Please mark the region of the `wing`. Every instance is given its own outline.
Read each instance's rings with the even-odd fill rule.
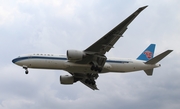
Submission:
[[[98,74],[88,74],[80,73],[76,73],[68,72],[72,75],[73,75],[76,80],[79,81],[85,85],[93,90],[99,90],[97,87],[95,80],[96,79],[98,78]]]
[[[143,6],[145,7],[141,7],[138,9],[132,14],[119,24],[105,35],[96,42],[86,49],[85,52],[94,54],[103,55],[111,49],[120,37],[122,37],[123,33],[127,30],[127,26],[134,20],[139,13],[147,7],[148,6]]]

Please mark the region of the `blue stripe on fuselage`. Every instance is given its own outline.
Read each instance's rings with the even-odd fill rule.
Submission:
[[[40,56],[42,57],[38,56],[29,56],[31,57],[25,56],[27,57],[19,57],[12,60],[13,64],[14,63],[24,60],[31,59],[47,59],[60,60],[67,60],[67,58],[59,57],[44,57]],[[125,61],[115,60],[108,60],[105,62],[112,63],[131,63],[129,61]]]
[[[112,60],[108,60],[105,62],[114,63],[131,63],[128,61],[122,61]]]
[[[57,57],[44,57],[40,56],[42,57],[36,56],[32,56],[28,57],[19,57],[12,60],[13,63],[15,63],[19,61],[30,59],[47,59],[60,60],[67,60],[67,58]]]

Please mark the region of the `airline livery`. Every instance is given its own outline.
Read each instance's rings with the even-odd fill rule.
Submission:
[[[161,65],[157,63],[169,54],[173,51],[172,50],[168,50],[154,57],[154,54],[155,44],[150,44],[142,53],[137,59],[116,59],[118,60],[108,58],[104,55],[108,52],[123,34],[127,29],[128,25],[137,17],[139,13],[147,7],[148,6],[145,6],[138,9],[123,21],[110,31],[97,41],[93,44],[84,50],[83,51],[75,50],[67,50],[67,54],[65,55],[53,54],[40,54],[42,53],[31,54],[20,56],[12,60],[12,62],[24,68],[25,69],[25,73],[28,74],[28,68],[47,69],[55,69],[62,70],[66,71],[70,73],[70,75],[66,75],[60,76],[60,83],[63,84],[72,84],[78,81],[82,82],[84,84],[90,88],[94,90],[98,90],[95,80],[99,77],[99,74],[103,73],[114,72],[118,72],[123,73],[136,71],[143,70],[148,75],[152,75],[153,73],[153,69],[160,66]]]

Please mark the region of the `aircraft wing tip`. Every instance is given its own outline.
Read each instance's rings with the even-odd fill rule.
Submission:
[[[147,5],[139,8],[145,9],[145,8],[149,6]]]
[[[137,15],[147,7],[149,6],[147,4],[146,6],[140,7],[135,13],[135,15]]]
[[[147,5],[142,7],[138,8],[141,10],[143,10],[149,6]]]
[[[166,50],[166,52],[170,53],[174,50]]]

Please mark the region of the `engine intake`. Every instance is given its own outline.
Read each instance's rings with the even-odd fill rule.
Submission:
[[[63,84],[73,84],[74,82],[74,77],[72,76],[66,75],[62,75],[64,76],[60,76],[60,83]]]
[[[74,50],[67,50],[67,56],[68,60],[74,61],[78,61],[82,60],[85,55],[86,54],[82,51]]]

